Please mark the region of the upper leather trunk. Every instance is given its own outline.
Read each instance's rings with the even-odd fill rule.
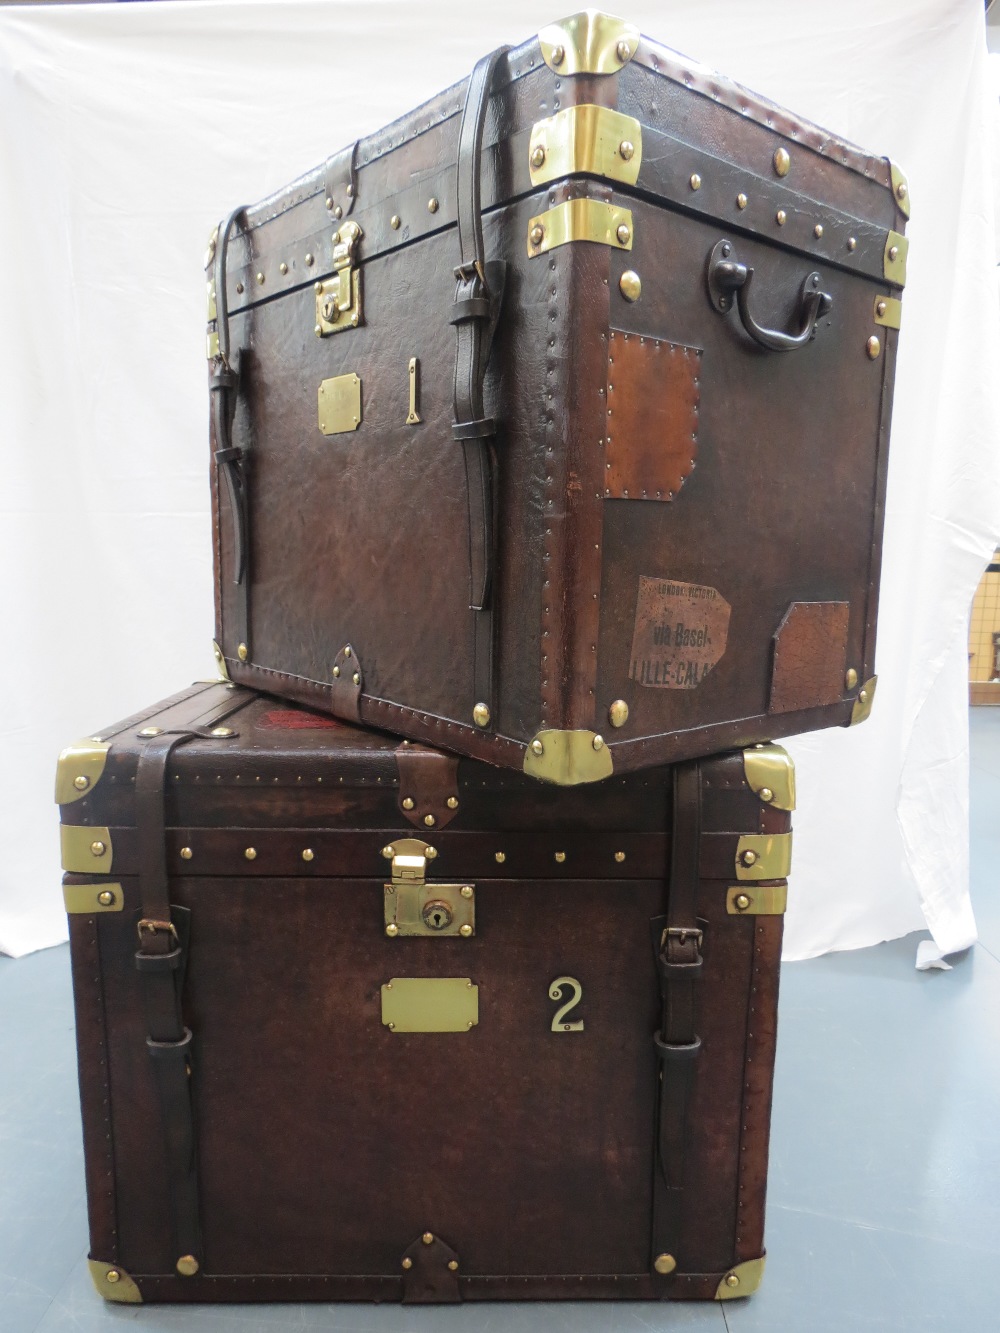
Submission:
[[[460,84],[235,219],[225,272],[233,366],[239,372],[222,427],[239,451],[247,502],[248,564],[237,584],[232,503],[212,468],[219,653],[232,679],[555,782],[571,783],[866,717],[871,702],[890,402],[905,259],[906,184],[897,170],[602,16],[589,14],[548,30],[500,59],[485,117],[480,174],[486,259],[507,267],[485,383],[485,413],[497,426],[471,503],[467,447],[453,437],[456,348],[454,327],[460,126],[467,88]],[[351,266],[361,299],[333,333],[323,320],[338,230],[358,226]],[[356,375],[359,407],[324,434],[317,399],[324,382]],[[485,611],[471,609],[482,542],[493,577]],[[480,533],[483,506],[497,515],[495,543]],[[418,421],[408,421],[413,357]],[[801,333],[801,346],[772,348]]]

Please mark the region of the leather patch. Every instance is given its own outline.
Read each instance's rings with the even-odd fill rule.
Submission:
[[[447,826],[458,814],[458,784],[457,780],[458,758],[416,743],[404,741],[395,751],[399,777],[398,802],[400,811],[410,823],[426,832]]]
[[[726,648],[731,606],[714,588],[666,579],[640,576],[629,672],[630,679],[646,687],[673,689],[691,689],[697,687],[722,657]]]
[[[605,497],[667,501],[673,500],[696,464],[701,349],[611,329],[608,336],[608,358],[605,455]]]
[[[438,1238],[429,1232],[408,1246],[402,1261],[404,1304],[432,1303],[457,1303],[461,1301],[458,1288],[458,1258],[454,1251]]]
[[[849,602],[794,602],[789,607],[774,637],[774,652],[769,707],[771,713],[796,711],[834,704],[844,698],[849,614]]]
[[[364,684],[364,675],[362,666],[353,647],[348,644],[337,654],[331,673],[331,706],[336,715],[360,722],[360,699]]]

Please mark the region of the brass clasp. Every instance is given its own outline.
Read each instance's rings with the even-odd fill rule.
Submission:
[[[353,221],[346,221],[333,236],[333,278],[315,284],[315,332],[318,337],[324,337],[357,326],[362,322],[361,271],[356,262],[356,248],[363,234],[359,225]]]
[[[416,839],[405,838],[383,847],[383,856],[392,861],[392,881],[384,885],[384,910],[385,932],[391,939],[400,936],[458,936],[468,938],[475,934],[475,886],[468,883],[443,884],[426,882],[426,862],[437,854],[435,849]]]

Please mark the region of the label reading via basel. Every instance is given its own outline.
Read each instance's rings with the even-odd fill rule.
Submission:
[[[701,683],[725,652],[731,607],[715,588],[666,579],[640,575],[629,674],[631,679],[646,687],[670,689],[693,689]]]

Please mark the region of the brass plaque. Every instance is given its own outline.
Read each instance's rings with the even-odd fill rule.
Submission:
[[[326,436],[354,431],[360,425],[362,418],[362,382],[356,374],[352,373],[321,381],[318,391],[318,423],[320,431]]]
[[[381,987],[381,1011],[383,1024],[396,1033],[428,1032],[466,1032],[477,1024],[479,1018],[478,989],[469,978],[445,977],[441,978],[393,978]]]

